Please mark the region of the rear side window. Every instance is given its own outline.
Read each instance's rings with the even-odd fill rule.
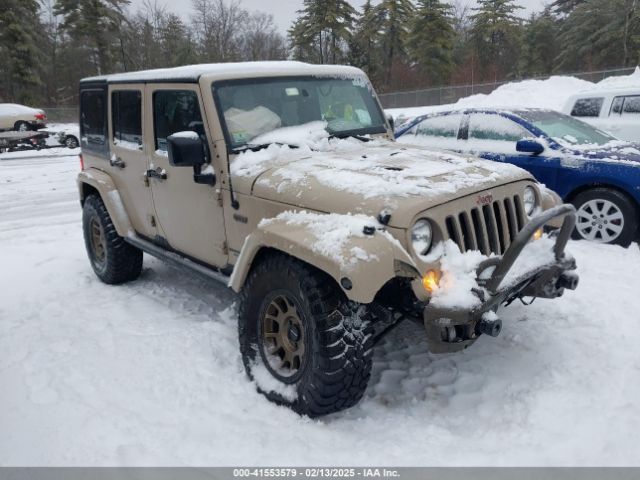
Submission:
[[[129,91],[112,91],[111,102],[113,142],[118,147],[138,150],[142,145],[142,99],[140,91],[131,90]]]
[[[167,152],[167,137],[174,133],[184,131],[193,131],[199,134],[206,144],[205,132],[197,95],[195,92],[187,90],[161,90],[155,92],[153,96],[154,125],[155,139],[155,147],[156,151]]]
[[[428,118],[416,126],[416,134],[425,136],[456,139],[462,116],[460,115],[445,115],[441,116]]]
[[[80,104],[81,102],[81,141],[83,149],[100,153],[105,153],[107,150],[107,145],[106,138],[107,134],[106,109],[106,90],[86,90],[81,93]]]
[[[598,117],[602,108],[604,102],[604,98],[586,98],[584,99],[577,100],[571,112],[571,116],[580,117]]]
[[[627,96],[624,101],[624,106],[622,112],[623,115],[636,115],[640,114],[640,96]]]
[[[621,114],[624,102],[624,97],[617,97],[613,100],[611,110],[611,114]]]

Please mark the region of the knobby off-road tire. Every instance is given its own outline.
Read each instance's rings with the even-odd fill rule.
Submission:
[[[288,406],[300,414],[315,417],[337,412],[355,405],[363,397],[371,372],[373,340],[373,330],[366,316],[365,308],[347,300],[333,280],[325,274],[301,262],[281,254],[271,254],[253,268],[242,291],[239,312],[239,336],[241,353],[248,376],[256,382],[259,391],[272,401]]]
[[[635,239],[638,232],[638,218],[639,214],[633,201],[624,194],[618,191],[606,188],[593,188],[577,195],[572,201],[577,211],[577,220],[576,227],[573,233],[573,238],[620,245],[627,248]]]
[[[102,199],[95,195],[89,195],[85,200],[83,208],[83,228],[85,244],[92,268],[100,280],[108,284],[119,284],[136,279],[141,274],[143,259],[143,252],[124,241],[122,237],[118,235]]]

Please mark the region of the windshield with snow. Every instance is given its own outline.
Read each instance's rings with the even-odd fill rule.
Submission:
[[[572,147],[582,145],[605,145],[617,139],[602,131],[596,129],[588,124],[563,114],[549,111],[522,111],[517,114],[534,125],[551,138],[563,146],[568,147]]]
[[[266,78],[228,81],[214,83],[213,88],[214,95],[228,143],[232,149],[254,144],[254,139],[281,128],[294,127],[320,121],[325,123],[327,132],[338,137],[355,136],[386,132],[384,116],[373,94],[368,81],[364,78],[286,77],[288,78]]]

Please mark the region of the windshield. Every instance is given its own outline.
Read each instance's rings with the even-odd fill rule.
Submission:
[[[364,77],[355,78],[311,77],[291,77],[287,78],[266,78],[218,82],[213,85],[213,90],[227,139],[233,150],[252,143],[253,139],[282,127],[294,127],[320,121],[325,122],[327,133],[338,136],[363,135],[386,132],[385,120],[368,82]]]
[[[533,124],[551,138],[563,146],[568,147],[572,147],[582,145],[604,145],[612,141],[616,140],[616,138],[602,131],[596,129],[588,124],[568,116],[556,112],[546,111],[522,111],[517,113],[526,120]]]

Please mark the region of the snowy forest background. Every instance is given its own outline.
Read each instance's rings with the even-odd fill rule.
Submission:
[[[271,14],[246,10],[238,0],[192,0],[192,15],[184,18],[160,6],[152,0],[146,0],[143,8],[133,11],[128,0],[0,0],[0,101],[51,106],[74,106],[77,102],[77,85],[80,78],[92,75],[196,63],[286,59],[297,59],[314,63],[346,63],[365,69],[379,92],[453,84],[465,84],[598,69],[624,67],[640,63],[640,0],[555,0],[541,12],[524,19],[515,0],[479,0],[476,8],[470,8],[465,0],[394,0],[368,1],[358,11],[345,0],[305,0],[297,18],[286,32],[279,32]]]

